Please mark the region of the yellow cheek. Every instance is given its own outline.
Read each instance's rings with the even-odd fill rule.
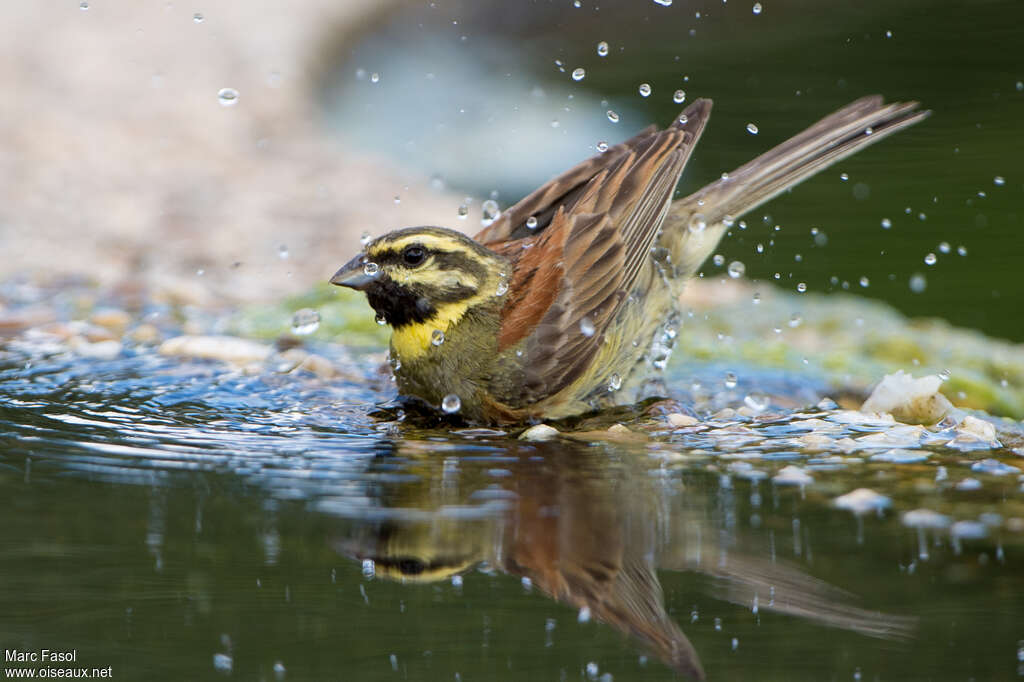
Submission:
[[[444,305],[440,307],[434,317],[423,323],[406,325],[393,331],[391,342],[392,350],[402,362],[416,359],[424,355],[434,347],[435,331],[447,334],[452,326],[462,318],[469,306],[469,301],[464,301]]]

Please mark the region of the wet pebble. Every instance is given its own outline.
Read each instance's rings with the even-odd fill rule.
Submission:
[[[809,452],[820,452],[829,450],[835,446],[835,440],[828,436],[818,433],[809,433],[794,439],[798,446]]]
[[[668,423],[674,428],[680,428],[698,425],[700,422],[697,418],[680,413],[672,413],[667,416]]]
[[[122,336],[131,322],[131,316],[126,312],[122,310],[110,308],[106,308],[95,311],[90,317],[88,321],[93,325],[105,329],[118,336]]]
[[[269,345],[241,338],[228,336],[213,336],[185,335],[166,340],[159,346],[158,351],[161,355],[220,360],[228,363],[241,364],[266,361],[273,351]]]
[[[936,374],[915,379],[911,375],[900,370],[892,374],[885,376],[862,406],[861,411],[866,413],[889,414],[901,422],[913,424],[933,424],[941,420],[952,408],[951,403],[939,391],[943,379]]]
[[[875,448],[904,448],[919,445],[926,432],[923,427],[899,424],[885,430],[854,439],[860,449]]]
[[[123,349],[123,344],[119,341],[111,339],[95,341],[91,341],[83,337],[75,336],[68,341],[68,347],[80,356],[97,359],[113,359],[120,355]]]
[[[989,440],[972,432],[965,431],[958,434],[946,443],[946,447],[963,452],[968,452],[980,450],[988,450],[999,446],[998,441],[993,440]]]
[[[148,323],[143,323],[127,334],[126,338],[134,343],[143,344],[153,344],[161,341],[161,334],[159,330],[155,325]]]
[[[544,441],[551,440],[558,437],[560,433],[557,429],[545,424],[539,424],[526,429],[519,437],[520,440],[533,441]]]
[[[969,433],[977,436],[985,440],[992,441],[996,441],[996,430],[994,424],[967,414],[957,427],[957,430],[962,433]]]
[[[327,379],[340,377],[342,373],[332,362],[323,356],[311,353],[301,348],[291,348],[274,355],[274,361],[277,371],[284,373],[288,373],[302,370],[310,372],[318,377]]]
[[[905,464],[922,462],[927,460],[931,453],[924,450],[895,448],[885,452],[876,454],[870,457],[870,461],[897,463]]]

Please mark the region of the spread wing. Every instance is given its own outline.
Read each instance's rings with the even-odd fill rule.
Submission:
[[[508,257],[514,264],[499,340],[500,351],[525,340],[525,399],[532,401],[543,399],[568,386],[586,370],[603,340],[604,333],[634,284],[670,206],[675,186],[710,114],[711,101],[697,100],[665,131],[649,129],[564,173],[522,200],[475,238],[487,247]]]

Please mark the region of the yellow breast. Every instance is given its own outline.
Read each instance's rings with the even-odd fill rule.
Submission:
[[[430,319],[422,323],[408,324],[394,330],[391,339],[391,346],[392,350],[400,361],[413,360],[422,356],[430,350],[436,337],[435,332],[448,333],[450,328],[461,319],[473,301],[468,300],[444,305],[438,308],[436,314]]]

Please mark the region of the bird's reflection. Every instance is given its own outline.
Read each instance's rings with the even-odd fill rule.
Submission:
[[[818,623],[880,637],[904,637],[913,627],[913,620],[852,607],[850,595],[768,555],[766,548],[754,553],[721,504],[729,492],[708,476],[689,481],[647,457],[563,443],[507,446],[499,468],[487,457],[429,456],[429,444],[419,440],[398,446],[396,454],[409,460],[419,479],[382,492],[379,501],[386,513],[352,523],[334,543],[339,551],[359,561],[373,560],[377,576],[418,582],[444,579],[483,563],[499,571],[526,578],[552,599],[581,610],[632,638],[678,672],[702,680],[704,675],[698,654],[682,630],[667,614],[656,569],[695,571],[718,578],[723,599],[812,620]]]

